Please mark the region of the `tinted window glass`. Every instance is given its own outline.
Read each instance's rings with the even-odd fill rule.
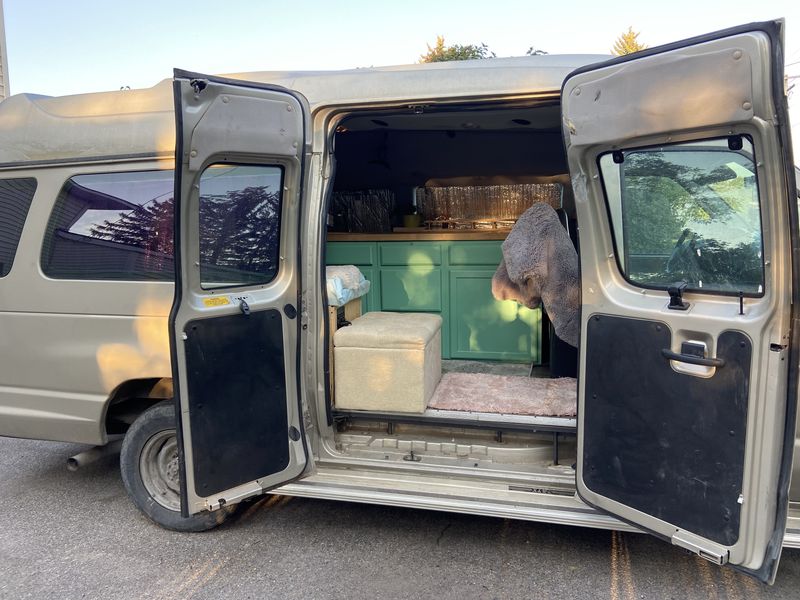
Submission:
[[[203,288],[219,287],[270,282],[276,275],[279,265],[279,244],[281,203],[282,169],[278,167],[217,164],[207,168],[201,176],[199,214],[200,271]]]
[[[29,208],[37,186],[35,178],[0,179],[0,277],[7,276],[12,266],[19,241]]]
[[[605,154],[600,157],[600,165],[613,226],[617,253],[622,270],[632,282],[654,287],[666,287],[684,280],[690,289],[697,291],[741,292],[758,295],[763,292],[762,238],[758,190],[752,143],[746,137],[730,138]]]
[[[45,274],[53,278],[131,280],[172,280],[174,276],[173,253],[173,210],[173,171],[148,171],[82,175],[69,179],[60,192],[49,222],[42,253],[42,268]]]

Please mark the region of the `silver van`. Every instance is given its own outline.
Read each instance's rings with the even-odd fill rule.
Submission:
[[[800,485],[789,489],[796,435],[800,288],[797,175],[793,166],[783,71],[783,21],[747,25],[610,60],[601,56],[539,56],[328,72],[259,72],[218,77],[180,71],[152,88],[54,98],[19,94],[0,103],[0,435],[121,447],[121,475],[134,503],[154,522],[179,531],[204,531],[226,520],[243,500],[268,492],[650,533],[710,560],[772,583],[783,546],[800,547]],[[340,287],[353,297],[336,302],[331,273],[341,272]]]

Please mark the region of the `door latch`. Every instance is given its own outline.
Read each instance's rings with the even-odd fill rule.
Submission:
[[[688,302],[684,302],[682,296],[687,286],[686,281],[680,281],[669,287],[667,291],[670,297],[668,308],[674,310],[679,310],[684,311],[688,309],[690,305]]]
[[[729,551],[724,547],[689,532],[681,530],[678,530],[672,535],[671,540],[674,545],[681,547],[692,552],[705,559],[718,565],[723,565],[727,563],[729,559]]]
[[[248,303],[243,299],[241,299],[239,306],[241,312],[245,315],[249,315],[251,311]]]

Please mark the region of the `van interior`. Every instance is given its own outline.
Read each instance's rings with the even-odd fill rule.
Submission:
[[[336,449],[351,457],[370,458],[554,475],[568,487],[572,485],[576,452],[577,350],[556,336],[545,307],[530,309],[511,300],[499,301],[492,297],[492,276],[502,258],[502,242],[521,215],[537,201],[550,204],[574,247],[577,251],[578,233],[560,124],[560,108],[556,99],[516,105],[413,106],[401,109],[349,113],[337,122],[334,138],[335,172],[328,198],[325,265],[356,265],[371,285],[370,298],[361,298],[355,320],[341,309],[327,327],[330,362],[329,389],[326,412],[335,430]],[[358,336],[345,332],[376,311],[397,312],[419,319],[432,313],[442,316],[441,373],[426,404],[409,411],[353,406],[342,396],[359,389],[347,386],[340,358]],[[353,385],[366,385],[371,375],[364,363],[391,351],[369,343],[370,348],[346,365],[359,372]],[[440,297],[422,298],[442,286]]]

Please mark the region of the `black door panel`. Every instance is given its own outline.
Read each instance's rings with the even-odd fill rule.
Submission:
[[[724,545],[734,545],[739,535],[747,410],[752,348],[748,337],[738,331],[727,331],[718,336],[716,357],[726,361],[709,379],[677,372],[662,354],[662,349],[671,347],[671,332],[666,323],[594,314],[588,323],[586,356],[583,463],[583,481],[590,490]]]
[[[284,470],[289,464],[288,423],[284,362],[284,346],[280,311],[272,309],[258,312],[190,321],[186,328],[187,339],[185,343],[195,488],[197,495],[205,497]]]

